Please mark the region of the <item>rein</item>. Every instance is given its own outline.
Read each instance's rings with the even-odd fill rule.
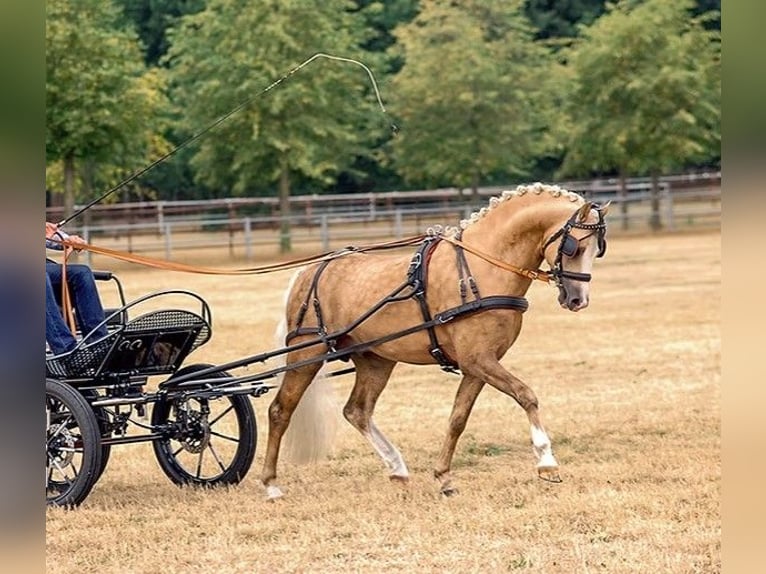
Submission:
[[[64,318],[70,330],[73,334],[76,333],[76,323],[73,312],[73,307],[69,291],[67,276],[67,261],[73,250],[69,248],[65,248],[61,269],[61,305]]]
[[[603,256],[605,249],[603,214],[599,210],[599,222],[595,224],[582,224],[574,221],[575,214],[561,229],[547,240],[543,249],[556,239],[563,236],[559,246],[557,261],[554,270],[548,271],[527,269],[508,263],[465,243],[459,238],[431,231],[402,239],[359,246],[350,246],[340,250],[336,250],[279,263],[253,267],[234,269],[224,269],[186,264],[139,255],[97,246],[86,243],[77,243],[66,240],[51,239],[67,248],[73,248],[107,256],[117,259],[156,268],[174,271],[213,275],[236,275],[263,274],[300,267],[308,264],[331,260],[350,252],[365,252],[417,245],[432,237],[436,237],[466,251],[471,253],[497,267],[532,280],[537,280],[548,283],[552,280],[557,284],[562,276],[570,276],[574,279],[587,281],[586,275],[562,271],[560,262],[571,228],[589,229],[599,234],[599,257]]]
[[[421,243],[427,236],[423,234],[397,240],[346,248],[278,263],[246,268],[226,269],[192,265],[128,253],[85,243],[77,243],[64,240],[53,240],[65,246],[87,251],[120,260],[166,270],[211,275],[235,275],[264,274],[301,267],[308,264],[331,260],[350,252],[366,252],[412,246]]]
[[[456,238],[444,235],[439,235],[441,239],[465,250],[500,268],[517,274],[530,279],[542,281],[548,283],[552,276],[549,272],[541,270],[532,270],[519,267],[496,258],[473,247]]]

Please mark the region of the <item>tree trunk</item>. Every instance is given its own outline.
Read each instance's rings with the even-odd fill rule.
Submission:
[[[628,218],[628,201],[627,184],[625,174],[623,170],[619,170],[619,186],[618,195],[621,201],[620,203],[621,221],[621,228],[623,231],[628,230],[629,225]]]
[[[92,160],[87,160],[81,168],[82,182],[82,196],[87,203],[92,197],[95,186],[94,182],[95,178],[95,162]],[[86,227],[90,226],[91,222],[92,209],[88,209],[80,215],[81,221],[78,222],[78,226]]]
[[[74,213],[75,195],[75,163],[73,155],[67,155],[64,159],[64,220]]]
[[[651,214],[649,222],[650,228],[655,231],[662,229],[662,223],[660,213],[660,199],[659,178],[657,172],[652,172],[651,177]]]
[[[282,163],[279,181],[280,215],[281,215],[280,230],[280,253],[287,253],[291,251],[290,202],[290,186],[288,162],[284,155]]]
[[[474,200],[478,200],[478,190],[480,179],[480,175],[478,171],[473,174],[471,185],[471,195]]]

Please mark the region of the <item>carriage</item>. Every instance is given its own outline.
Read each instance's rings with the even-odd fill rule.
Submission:
[[[109,335],[95,342],[86,335],[71,353],[47,359],[46,405],[47,427],[46,497],[49,504],[76,505],[83,501],[104,470],[113,445],[151,441],[161,470],[176,484],[209,486],[237,484],[247,473],[255,455],[257,428],[250,397],[260,397],[276,386],[280,387],[269,409],[269,432],[261,481],[270,500],[284,495],[276,484],[276,468],[283,437],[298,404],[324,364],[340,359],[354,364],[335,372],[356,372],[355,383],[342,414],[367,439],[389,469],[390,478],[406,482],[409,474],[401,454],[371,420],[375,405],[397,362],[440,365],[444,370],[462,374],[445,438],[433,472],[443,495],[455,493],[450,470],[455,447],[479,392],[486,383],[513,398],[527,413],[539,477],[559,482],[558,465],[539,414],[537,397],[528,386],[498,363],[517,338],[528,303],[523,295],[536,278],[557,286],[560,306],[575,312],[587,306],[592,261],[606,252],[606,208],[556,186],[537,184],[506,192],[454,229],[435,229],[415,238],[358,248],[348,248],[298,262],[302,268],[287,289],[285,347],[219,365],[183,363],[190,353],[211,338],[210,308],[200,296],[184,290],[162,291],[125,304],[121,285],[112,273],[99,273],[96,278],[116,281],[123,305],[108,314]],[[181,295],[196,305],[196,310],[159,308],[135,315],[136,309],[170,295]],[[285,364],[233,377],[231,370],[282,358]],[[409,252],[370,257],[370,252],[414,246]],[[168,377],[151,390],[146,387],[150,375]],[[320,433],[306,433],[304,441],[318,440]],[[544,259],[551,266],[548,272],[537,268]],[[151,405],[151,418],[146,422],[146,409]],[[255,272],[275,270],[270,265]]]
[[[265,382],[231,387],[213,384],[230,378],[225,371],[217,370],[200,381],[181,383],[176,382],[210,368],[208,364],[183,364],[189,354],[211,339],[211,311],[206,301],[195,293],[184,290],[164,290],[126,303],[122,283],[114,273],[94,270],[94,276],[98,282],[112,282],[119,295],[120,306],[106,311],[107,336],[95,340],[86,333],[71,352],[46,358],[46,502],[51,505],[76,506],[85,499],[106,468],[113,445],[151,442],[160,468],[177,485],[227,485],[239,482],[249,470],[256,450],[257,430],[254,410],[247,396],[259,397],[270,389]],[[154,390],[147,388],[151,377],[164,377]],[[176,307],[155,309],[165,300],[172,300]]]

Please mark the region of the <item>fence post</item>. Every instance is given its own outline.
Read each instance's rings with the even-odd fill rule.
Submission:
[[[374,194],[371,192],[369,195],[369,221],[375,221],[376,217],[376,202]]]
[[[396,239],[400,239],[403,237],[402,212],[400,208],[395,209],[394,228],[394,234]]]
[[[329,251],[330,247],[329,225],[328,218],[327,214],[322,214],[320,221],[320,234],[322,249],[322,251]]]
[[[251,219],[249,216],[244,218],[244,232],[245,252],[247,260],[252,260],[252,244],[251,223]]]
[[[666,181],[661,183],[662,188],[662,192],[665,197],[666,201],[666,214],[667,226],[668,230],[673,231],[675,230],[674,219],[674,210],[673,199],[671,191],[670,186]]]
[[[164,223],[164,201],[158,201],[157,206],[157,213],[158,233],[162,234]]]
[[[165,223],[165,258],[170,261],[172,250],[171,226],[170,223]]]

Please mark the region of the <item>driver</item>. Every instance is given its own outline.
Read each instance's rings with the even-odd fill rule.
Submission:
[[[77,264],[68,264],[66,271],[67,284],[72,294],[72,300],[79,329],[85,335],[98,326],[92,337],[94,341],[107,335],[107,327],[103,323],[104,313],[92,271],[87,265]],[[55,289],[62,289],[62,265],[46,258],[46,340],[52,352],[56,355],[70,351],[76,346],[77,340],[64,320],[55,297]],[[59,229],[55,223],[46,222],[46,248],[63,250],[63,246],[52,239],[65,239],[79,243],[84,243],[83,239],[76,235],[69,235]]]

